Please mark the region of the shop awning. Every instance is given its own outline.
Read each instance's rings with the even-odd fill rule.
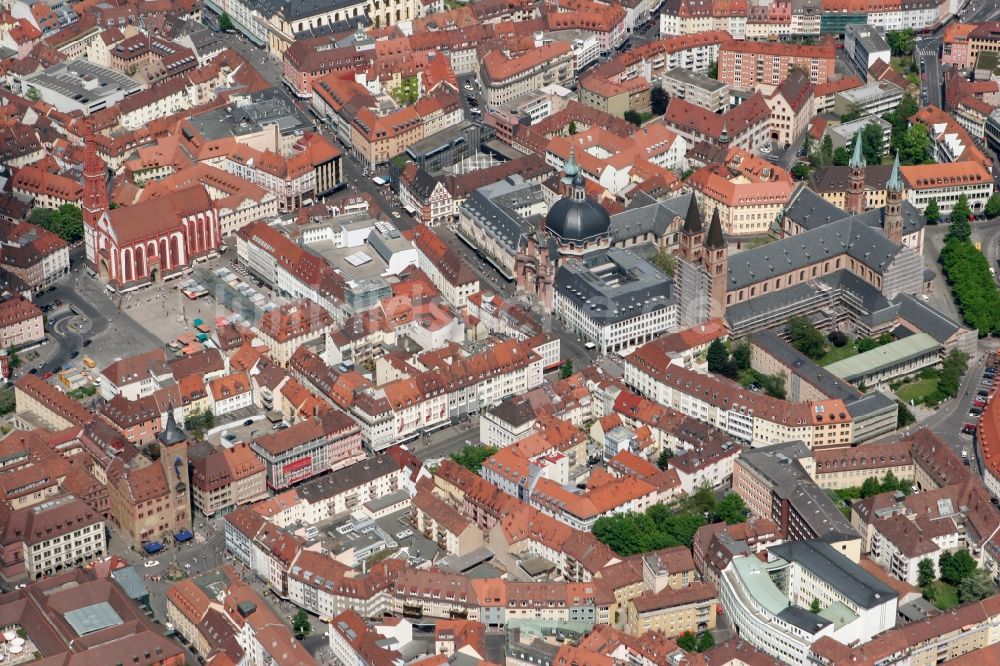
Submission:
[[[160,551],[163,547],[161,543],[157,542],[148,542],[143,544],[143,548],[147,554],[153,554]]]
[[[174,540],[178,542],[185,542],[193,538],[193,534],[187,530],[182,530],[175,535]]]

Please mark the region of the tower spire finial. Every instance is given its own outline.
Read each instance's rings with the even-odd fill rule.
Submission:
[[[902,192],[904,188],[900,173],[899,153],[897,149],[892,170],[889,178],[887,182],[887,191],[895,193]]]
[[[575,144],[573,144],[571,138],[571,145],[569,158],[564,165],[564,174],[562,180],[563,184],[567,187],[572,187],[574,177],[579,173],[579,168],[575,159]]]
[[[863,155],[861,142],[862,138],[859,131],[856,136],[853,155],[849,163],[849,167],[856,169],[865,167],[866,165]]]

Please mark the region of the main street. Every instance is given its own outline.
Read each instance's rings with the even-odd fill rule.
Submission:
[[[926,93],[926,100],[923,105],[932,105],[942,109],[942,90],[943,84],[940,55],[940,48],[941,42],[940,38],[931,38],[917,42],[917,51],[923,65],[923,70],[925,77],[922,81],[923,89]]]

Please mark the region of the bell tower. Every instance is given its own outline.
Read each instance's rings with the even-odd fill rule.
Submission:
[[[853,155],[849,162],[850,171],[846,201],[846,212],[857,215],[865,211],[865,175],[866,163],[863,156],[861,142],[861,131],[856,136]]]
[[[718,208],[713,213],[712,220],[705,240],[702,261],[704,269],[708,276],[709,286],[709,318],[719,318],[725,316],[728,273],[728,247],[723,233]]]
[[[691,198],[680,237],[680,254],[685,261],[696,262],[701,256],[703,245],[704,227],[696,196],[693,192]]]
[[[84,157],[82,207],[84,225],[95,227],[101,217],[108,208],[108,203],[105,162],[97,154],[95,141],[92,133],[88,133],[85,139],[85,153]]]
[[[883,230],[886,237],[896,243],[902,243],[903,229],[903,222],[901,209],[904,186],[900,176],[899,156],[897,151],[891,173],[886,185],[887,193],[887,201],[884,214]]]
[[[174,408],[172,404],[168,407],[165,429],[157,435],[157,442],[160,452],[160,461],[169,491],[169,497],[172,505],[167,514],[174,532],[191,529],[192,520],[190,502],[188,455],[189,442],[185,433],[177,426],[174,415]]]

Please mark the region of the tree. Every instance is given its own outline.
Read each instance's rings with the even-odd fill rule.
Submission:
[[[22,361],[18,354],[13,346],[12,346],[7,349],[7,352],[9,361],[9,365],[12,370],[18,368],[22,365]]]
[[[715,646],[715,640],[713,635],[711,632],[705,631],[699,635],[697,640],[696,651],[700,653],[704,652]]]
[[[968,241],[952,237],[946,241],[939,256],[944,275],[947,279],[964,321],[972,328],[978,329],[980,335],[983,336],[1000,331],[1000,295],[995,281],[989,270],[989,264],[985,256]]]
[[[842,146],[833,151],[832,160],[832,164],[835,166],[847,166],[849,163],[852,156],[850,151],[845,147]]]
[[[916,418],[905,403],[902,401],[897,399],[897,429],[901,429],[916,422]]]
[[[791,175],[797,180],[805,180],[808,176],[810,172],[810,168],[805,162],[797,162],[790,170]]]
[[[64,204],[57,209],[39,208],[32,209],[27,220],[57,235],[68,242],[74,242],[83,238],[83,230],[82,211],[79,207],[72,204]]]
[[[945,577],[946,568],[951,573],[951,562],[953,558],[953,554],[949,551],[945,551],[939,556],[938,563],[938,574],[941,579],[946,582]]]
[[[792,346],[802,353],[814,360],[821,358],[826,353],[826,341],[823,335],[812,323],[808,318],[801,316],[792,316],[787,323],[787,328]]]
[[[841,123],[848,123],[861,118],[864,111],[860,105],[852,103],[844,114],[840,118]]]
[[[26,97],[31,101],[39,101],[41,98],[41,93],[37,88],[33,86],[29,86],[26,92]]]
[[[478,475],[480,473],[483,462],[499,451],[496,447],[481,445],[465,445],[459,452],[452,454],[451,458],[457,463]]]
[[[311,625],[308,614],[304,610],[300,610],[292,617],[292,628],[297,638],[301,639],[303,637],[307,635],[311,632]]]
[[[833,157],[834,149],[831,135],[828,134],[824,136],[821,144],[820,153],[822,160],[822,167],[829,167],[833,162]]]
[[[931,142],[926,126],[920,124],[916,124],[909,127],[901,137],[898,144],[894,146],[899,152],[901,163],[911,165],[924,163],[930,154]]]
[[[709,372],[717,373],[721,373],[724,367],[728,362],[729,358],[729,354],[724,344],[721,339],[717,338],[710,343],[707,352],[707,360]]]
[[[673,456],[673,451],[665,446],[661,451],[657,460],[657,466],[662,470],[666,470],[669,465],[669,461]]]
[[[574,369],[572,359],[567,358],[562,365],[560,369],[560,375],[561,379],[566,379],[572,376]]]
[[[156,462],[160,457],[160,449],[158,445],[154,442],[146,445],[141,449],[142,453],[150,460]]]
[[[868,164],[880,164],[884,152],[883,135],[881,127],[876,124],[870,124],[865,126],[861,133],[862,148],[863,156]]]
[[[899,490],[900,482],[890,470],[883,478],[880,485],[882,492],[894,492]]]
[[[969,357],[967,353],[957,349],[952,349],[943,360],[941,369],[938,375],[937,390],[938,401],[957,395],[961,385],[961,380],[967,369]]]
[[[896,31],[888,31],[886,34],[886,41],[893,57],[898,57],[909,56],[913,54],[915,47],[915,33],[913,29],[905,29]]]
[[[857,340],[856,346],[859,353],[867,352],[880,346],[878,341],[870,337],[864,337]]]
[[[673,277],[676,267],[676,260],[673,254],[665,250],[660,250],[650,259],[651,263],[667,275]]]
[[[883,119],[890,123],[892,127],[890,144],[894,150],[898,150],[904,138],[909,126],[909,118],[913,116],[918,109],[916,102],[909,93],[904,93],[900,103],[894,110],[883,114]]]
[[[944,557],[949,554],[944,552],[939,560],[939,572],[941,580],[952,585],[957,585],[967,578],[975,570],[977,565],[975,560],[965,548],[949,555],[950,557]]]
[[[732,345],[731,360],[738,370],[744,371],[750,368],[750,358],[751,354],[749,344],[745,341]]]
[[[684,631],[676,640],[677,646],[687,652],[695,652],[697,649],[697,638],[691,631]]]
[[[993,595],[997,589],[992,576],[988,570],[976,568],[964,579],[958,585],[958,592],[961,603],[967,603],[981,600]]]
[[[15,392],[10,383],[5,386],[7,387],[0,388],[0,415],[5,415],[14,412],[16,408]]]
[[[747,517],[747,511],[746,506],[741,496],[735,493],[730,492],[716,505],[714,515],[717,522],[724,522],[729,525],[739,524],[745,521]]]
[[[235,28],[230,16],[224,11],[219,18],[219,29],[225,32],[233,31]]]
[[[710,487],[706,484],[701,484],[692,495],[687,498],[687,505],[690,510],[696,513],[703,514],[713,514],[714,512],[716,503],[714,495]]]
[[[878,479],[875,477],[869,477],[862,483],[861,490],[861,497],[866,498],[871,497],[880,493],[881,489]]]
[[[959,197],[955,204],[950,216],[950,222],[954,225],[957,223],[963,223],[967,226],[971,215],[971,209],[966,194],[963,192]],[[968,239],[968,233],[959,237],[964,239]]]
[[[925,219],[928,224],[934,224],[938,222],[940,218],[940,213],[938,204],[936,199],[931,199],[928,203],[925,209],[924,214]]]
[[[840,348],[846,346],[850,340],[846,333],[839,330],[835,330],[830,332],[827,336],[828,341],[836,347]]]
[[[194,439],[199,440],[203,439],[206,431],[212,428],[214,424],[214,415],[211,409],[203,411],[199,410],[192,411],[185,420],[184,425],[185,429],[191,433]]]
[[[984,213],[986,217],[991,219],[1000,216],[1000,193],[994,192],[987,201],[984,207]]]
[[[567,130],[569,135],[572,136],[577,133],[577,128],[575,120],[571,120],[568,126]]]
[[[624,113],[623,119],[639,127],[642,123],[642,117],[639,113],[635,111],[630,109]]]
[[[935,569],[933,561],[928,558],[923,558],[918,563],[918,587],[923,588],[931,584],[935,579]]]
[[[814,597],[810,605],[810,612],[817,614],[822,610],[820,602],[817,598]]]
[[[650,97],[651,105],[651,110],[654,115],[664,115],[669,102],[669,97],[662,87],[663,86],[656,86],[651,89]]]
[[[718,60],[713,60],[710,64],[706,73],[708,77],[712,79],[718,79]]]

